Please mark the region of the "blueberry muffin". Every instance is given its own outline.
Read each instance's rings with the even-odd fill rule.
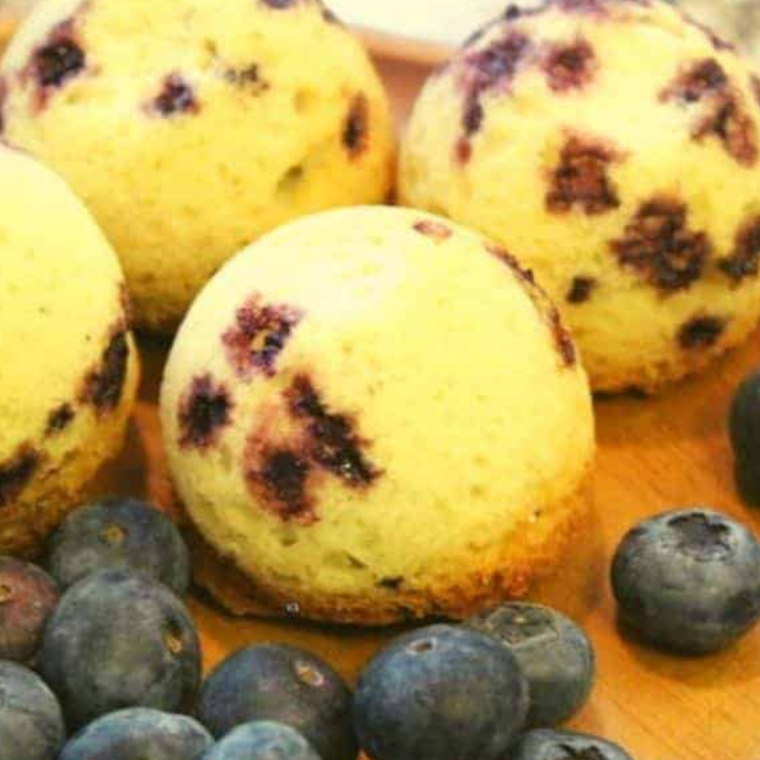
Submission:
[[[578,343],[594,389],[615,391],[632,386],[650,390],[697,370],[750,334],[760,314],[760,81],[725,42],[660,0],[549,0],[539,10],[513,8],[475,35],[450,63],[431,77],[416,105],[402,152],[400,194],[406,203],[439,212],[494,237],[532,271],[562,309]]]
[[[505,251],[476,234],[418,210],[360,207],[315,215],[269,234],[235,258],[213,279],[190,310],[173,347],[162,388],[161,414],[171,470],[184,507],[203,540],[248,583],[234,589],[229,573],[200,576],[236,612],[248,596],[275,612],[325,620],[377,624],[430,615],[464,616],[483,605],[526,592],[528,581],[558,564],[570,536],[585,516],[584,487],[595,447],[589,386],[573,343],[552,303]]]
[[[116,257],[93,219],[63,181],[29,157],[0,144],[0,320],[0,340],[3,358],[0,380],[0,554],[34,554],[68,508],[75,506],[85,485],[101,464],[120,448],[138,381],[138,357],[129,331],[125,283]]]
[[[393,155],[389,109],[383,88],[362,45],[316,0],[52,0],[38,5],[19,29],[0,66],[2,120],[6,139],[28,150],[56,169],[88,204],[120,256],[134,300],[138,325],[161,330],[172,330],[201,286],[227,258],[263,233],[292,218],[324,208],[383,201],[391,188]]]

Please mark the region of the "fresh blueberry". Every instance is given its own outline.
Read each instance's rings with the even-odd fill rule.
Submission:
[[[508,760],[632,760],[631,756],[620,746],[600,738],[580,733],[547,729],[537,729],[524,734],[517,743],[508,756]]]
[[[48,547],[46,567],[64,590],[94,571],[105,569],[119,569],[142,573],[154,580],[165,584],[180,596],[186,594],[190,578],[190,564],[187,548],[179,532],[168,517],[152,506],[136,500],[107,500],[78,510],[69,515],[54,534]]]
[[[61,699],[70,728],[77,728],[107,713],[126,707],[149,707],[170,712],[183,712],[192,706],[199,682],[201,662],[198,636],[188,613],[182,603],[163,585],[126,571],[105,570],[90,575],[67,591],[47,625],[40,654],[40,667],[44,678]]]
[[[213,743],[212,737],[199,723],[192,718],[145,708],[131,708],[112,713],[93,722],[79,732],[67,743],[59,760],[198,760]]]
[[[735,459],[735,473],[738,489],[744,500],[755,506],[760,506],[760,372],[747,377],[737,390],[732,403],[729,419],[729,431]]]
[[[41,678],[29,669],[12,662],[0,661],[0,757],[4,760],[55,760],[65,740],[65,730],[63,716],[57,699]]]
[[[256,721],[239,726],[226,736],[205,754],[202,760],[320,760],[320,756],[303,736],[292,728],[280,723],[265,721]]]
[[[0,557],[0,659],[21,662],[28,662],[36,652],[40,644],[44,627],[48,618],[52,613],[59,601],[59,592],[55,582],[43,571],[34,565],[9,557]]]
[[[587,700],[593,685],[595,674],[595,658],[591,642],[581,628],[571,620],[557,611],[541,605],[525,603],[510,603],[468,620],[466,625],[498,640],[514,654],[529,686],[530,704],[527,721],[529,726],[553,726],[565,721],[578,711]]]
[[[211,673],[202,688],[198,710],[199,719],[218,738],[240,725],[253,721],[276,721],[296,729],[311,743],[324,760],[355,760],[357,751],[351,720],[351,692],[337,673],[326,663],[311,653],[286,645],[264,644],[242,649],[230,656]]]
[[[612,567],[612,585],[619,607],[621,622],[653,645],[684,654],[703,654],[723,649],[744,634],[760,617],[760,546],[751,532],[727,516],[708,509],[695,508],[666,513],[642,522],[627,534],[617,550]]]
[[[511,651],[489,636],[465,628],[446,625],[435,625],[400,637],[372,660],[360,677],[355,698],[354,721],[361,748],[375,760],[500,760],[524,724],[528,707],[527,684]]]

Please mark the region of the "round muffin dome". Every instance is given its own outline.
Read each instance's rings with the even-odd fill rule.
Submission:
[[[292,218],[328,207],[383,202],[392,184],[393,156],[390,113],[383,88],[362,45],[316,0],[47,0],[35,9],[14,38],[0,68],[4,104],[1,111],[7,139],[44,160],[66,178],[91,209],[120,256],[135,303],[138,324],[163,331],[174,328],[200,288],[227,258],[267,231]]]
[[[328,212],[301,220],[270,234],[236,257],[213,279],[190,310],[173,346],[162,389],[161,412],[172,473],[188,514],[205,541],[249,580],[252,592],[275,612],[297,610],[306,617],[379,624],[434,613],[462,617],[484,604],[524,593],[529,579],[557,564],[572,529],[584,517],[584,486],[594,449],[593,418],[587,379],[555,308],[510,257],[480,236],[415,210],[365,207]]]
[[[0,145],[0,340],[4,353],[0,382],[0,554],[32,554],[41,549],[44,539],[68,509],[77,505],[82,489],[100,465],[119,449],[136,390],[139,362],[127,324],[125,284],[115,254],[83,205],[59,178],[27,156]]]
[[[748,335],[760,317],[760,158],[760,81],[727,45],[659,0],[551,0],[537,10],[508,9],[505,16],[483,29],[445,68],[430,78],[416,106],[402,151],[401,196],[405,203],[441,213],[493,237],[530,269],[562,309],[580,347],[594,389],[654,388],[698,369]]]

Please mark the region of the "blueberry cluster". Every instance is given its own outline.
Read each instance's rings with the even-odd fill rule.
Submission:
[[[360,749],[373,760],[632,760],[624,748],[603,739],[558,728],[585,704],[594,683],[596,666],[592,642],[577,624],[556,610],[533,603],[508,603],[456,625],[436,624],[399,636],[371,660],[360,675],[355,695],[332,667],[308,651],[281,644],[260,644],[235,651],[201,682],[201,650],[195,624],[180,598],[190,585],[188,553],[180,533],[163,513],[135,500],[96,503],[71,514],[49,542],[45,569],[10,558],[0,558],[0,759],[11,760],[356,760]],[[760,617],[760,545],[749,530],[724,515],[707,509],[686,509],[658,515],[631,529],[618,548],[612,566],[612,582],[623,626],[653,645],[686,654],[700,654],[724,648],[744,634]]]

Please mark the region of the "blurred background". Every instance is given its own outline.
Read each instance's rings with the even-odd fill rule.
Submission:
[[[436,62],[445,58],[452,47],[459,45],[476,28],[502,12],[509,3],[505,0],[327,0],[327,4],[345,21],[361,29],[371,47],[386,56],[410,58],[427,62]],[[733,42],[760,66],[760,0],[673,0],[699,20],[710,25],[717,33]],[[7,34],[11,25],[36,2],[46,0],[0,0],[0,23]],[[540,4],[541,0],[513,0],[513,4],[528,6]]]

